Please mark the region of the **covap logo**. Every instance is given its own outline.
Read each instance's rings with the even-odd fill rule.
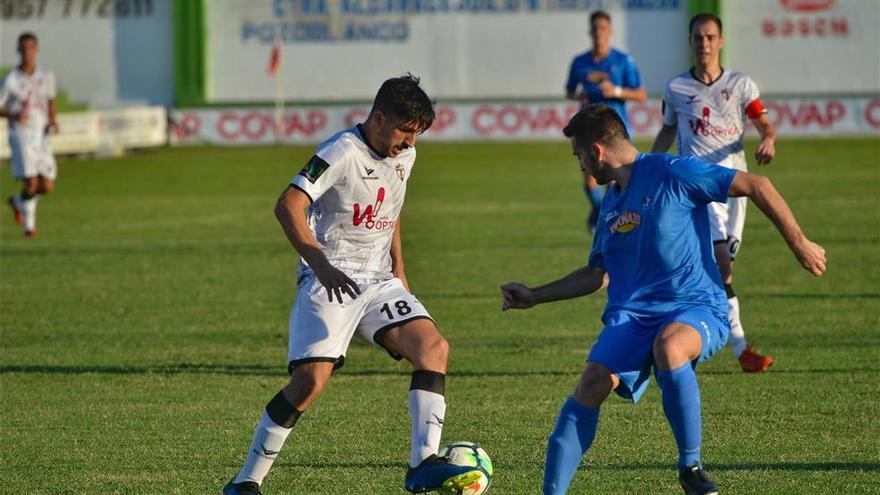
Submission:
[[[618,232],[623,233],[628,233],[641,224],[641,215],[635,212],[627,211],[621,214],[609,227],[609,233],[614,234]]]

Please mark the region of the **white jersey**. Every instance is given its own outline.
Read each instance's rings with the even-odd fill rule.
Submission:
[[[26,121],[22,123],[10,120],[11,124],[9,129],[10,135],[17,134],[22,137],[31,137],[39,140],[44,136],[49,120],[49,102],[56,98],[56,88],[54,74],[37,66],[32,74],[26,74],[16,67],[5,77],[0,88],[0,107],[5,106],[8,111],[15,114],[26,112],[27,117]]]
[[[383,280],[392,278],[390,252],[393,235],[404,200],[407,182],[416,157],[415,148],[409,148],[396,157],[382,158],[370,148],[360,129],[356,126],[336,134],[318,146],[316,153],[290,184],[307,194],[312,201],[308,214],[309,225],[329,262],[352,278]],[[312,274],[311,270],[303,259],[300,260],[299,278]]]
[[[677,145],[679,154],[695,156],[705,161],[745,171],[747,167],[743,149],[743,140],[746,118],[756,118],[767,112],[760,101],[758,88],[749,77],[741,73],[722,69],[722,75],[717,80],[708,85],[696,79],[689,70],[666,82],[663,99],[663,121],[665,125],[677,125]]]

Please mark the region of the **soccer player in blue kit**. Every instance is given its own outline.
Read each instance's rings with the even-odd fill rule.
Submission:
[[[768,179],[689,157],[639,153],[631,142],[620,116],[608,105],[589,105],[576,114],[564,129],[582,169],[589,170],[601,185],[614,181],[603,202],[598,227],[587,265],[556,281],[534,288],[515,281],[502,286],[503,309],[525,309],[538,304],[592,294],[603,287],[608,276],[608,302],[602,318],[604,326],[588,356],[588,363],[572,395],[565,401],[547,446],[543,491],[545,495],[565,494],[582,456],[594,441],[600,406],[612,391],[636,403],[645,392],[652,370],[661,389],[663,408],[678,446],[679,481],[686,494],[718,494],[718,488],[703,470],[701,459],[701,407],[695,365],[708,359],[725,345],[729,331],[726,296],[713,254],[707,204],[746,195],[773,222],[803,268],[818,277],[826,270],[825,250],[805,237],[786,203]]]
[[[611,47],[612,28],[610,15],[606,11],[596,10],[590,16],[590,35],[592,46],[590,50],[574,58],[571,64],[566,85],[566,98],[579,101],[583,105],[591,103],[606,103],[617,111],[629,130],[629,124],[626,112],[625,100],[644,101],[648,93],[643,87],[634,59],[629,55]],[[587,219],[587,229],[592,232],[596,227],[603,191],[594,178],[589,175],[589,171],[583,171],[584,190],[592,206],[592,210]]]

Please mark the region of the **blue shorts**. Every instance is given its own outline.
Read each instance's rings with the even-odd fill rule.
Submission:
[[[702,337],[702,352],[698,359],[693,362],[693,366],[700,362],[706,361],[725,345],[729,334],[729,323],[715,315],[709,308],[695,307],[671,313],[666,318],[646,320],[624,311],[613,313],[607,318],[605,327],[600,333],[595,344],[589,354],[588,360],[603,365],[619,377],[620,382],[615,391],[618,395],[635,403],[639,400],[646,390],[654,362],[653,353],[653,342],[662,329],[674,322],[686,324],[696,329]]]

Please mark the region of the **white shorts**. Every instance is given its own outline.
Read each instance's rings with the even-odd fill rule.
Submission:
[[[14,178],[18,180],[40,176],[55,181],[57,174],[57,167],[48,139],[41,137],[32,137],[13,133],[9,133],[9,142],[12,159],[12,170]]]
[[[709,204],[709,218],[711,237],[714,244],[725,243],[731,260],[735,259],[737,253],[741,244],[747,206],[747,197],[729,197],[726,203],[714,202]]]
[[[342,366],[351,339],[356,334],[361,338],[383,349],[398,361],[403,358],[385,348],[376,340],[388,331],[405,323],[417,319],[432,319],[425,308],[417,298],[406,290],[398,278],[380,281],[357,281],[362,294],[353,300],[343,293],[343,303],[328,301],[327,291],[314,276],[309,276],[300,283],[296,299],[290,315],[289,342],[289,372],[298,364],[313,362],[334,362],[334,370]]]

